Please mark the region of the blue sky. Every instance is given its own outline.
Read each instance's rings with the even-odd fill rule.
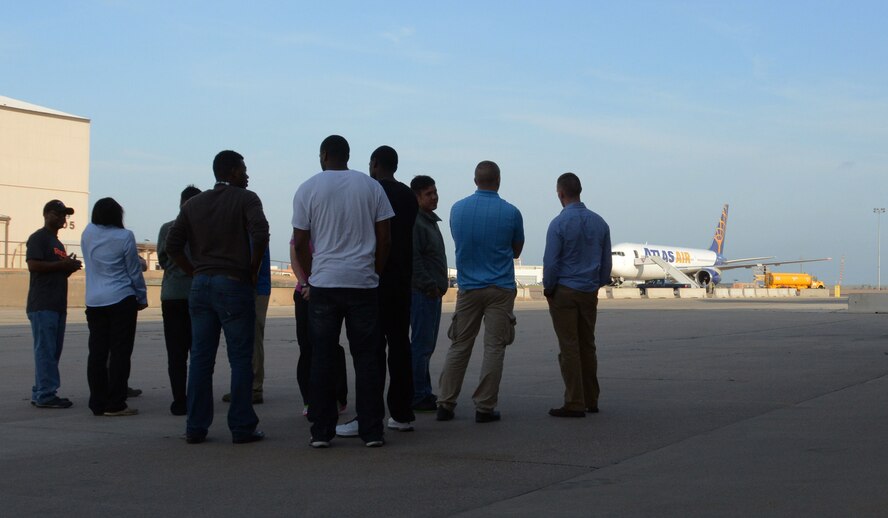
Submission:
[[[767,255],[790,259],[832,256],[834,261],[805,267],[829,283],[838,280],[841,256],[845,256],[845,284],[876,283],[876,207],[888,206],[888,41],[884,29],[888,6],[885,2],[437,2],[147,2],[107,1],[103,2],[10,2],[0,19],[0,95],[91,118],[91,201],[112,195],[127,209],[126,223],[140,240],[155,240],[158,227],[176,214],[179,191],[190,182],[204,189],[212,185],[211,160],[218,150],[232,148],[246,156],[251,188],[262,197],[272,229],[272,258],[286,261],[292,196],[299,184],[318,170],[317,145],[329,134],[342,134],[352,145],[352,168],[366,171],[369,155],[379,144],[392,145],[400,154],[399,178],[406,183],[416,174],[428,174],[437,179],[449,259],[453,263],[452,243],[446,223],[451,203],[473,192],[472,173],[477,161],[496,160],[503,172],[501,195],[519,208],[525,216],[525,264],[541,264],[546,226],[561,209],[553,192],[556,177],[569,170],[584,181],[584,202],[610,222],[613,242],[637,241],[707,248],[723,203],[731,203],[725,251],[732,258]],[[750,280],[744,271],[725,278]]]

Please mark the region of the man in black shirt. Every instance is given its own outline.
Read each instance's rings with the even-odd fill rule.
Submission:
[[[412,431],[415,417],[412,407],[413,393],[411,350],[409,334],[411,298],[413,243],[413,226],[419,209],[416,197],[410,188],[393,178],[399,164],[396,150],[388,146],[380,146],[371,155],[369,167],[370,175],[379,181],[396,215],[391,220],[391,247],[388,259],[379,280],[380,320],[381,333],[380,362],[385,366],[386,358],[386,344],[388,348],[388,372],[390,380],[386,399],[390,417],[387,424],[388,428],[400,431]],[[337,426],[337,434],[343,436],[356,436],[358,432],[357,420]]]
[[[82,263],[73,256],[68,256],[63,245],[58,238],[58,231],[65,226],[67,216],[73,214],[74,210],[58,200],[51,200],[43,208],[44,226],[32,234],[27,241],[26,260],[30,274],[30,280],[26,311],[31,325],[34,342],[35,368],[35,383],[32,389],[31,404],[40,408],[69,408],[73,403],[66,398],[59,398],[57,394],[60,384],[58,365],[63,346],[66,321],[67,295],[67,278],[82,267]]]
[[[258,195],[246,189],[249,178],[243,156],[227,149],[214,158],[213,169],[216,181],[214,188],[196,195],[183,205],[168,234],[166,245],[167,252],[185,273],[193,277],[189,295],[189,308],[192,326],[191,360],[187,378],[187,408],[186,439],[191,445],[204,442],[213,419],[213,374],[221,330],[225,333],[228,357],[231,370],[231,403],[228,413],[228,424],[234,443],[239,444],[260,441],[265,434],[256,429],[259,421],[252,404],[253,369],[252,364],[255,327],[255,289],[259,268],[269,241],[269,226]],[[191,257],[185,254],[186,243]]]

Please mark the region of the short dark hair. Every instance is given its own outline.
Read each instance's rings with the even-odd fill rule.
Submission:
[[[184,204],[188,200],[196,195],[201,193],[201,190],[193,185],[188,185],[181,193],[180,200],[180,204]]]
[[[376,160],[381,167],[386,171],[391,172],[397,171],[398,163],[398,156],[396,151],[391,146],[384,145],[377,148],[371,155],[371,161]]]
[[[417,194],[430,187],[435,185],[435,180],[429,176],[423,175],[417,175],[411,180],[410,184],[410,188]]]
[[[117,201],[110,197],[106,197],[98,200],[94,205],[91,218],[91,222],[96,225],[110,226],[120,228],[124,228],[123,223],[123,217],[124,211],[122,207]]]
[[[575,197],[579,196],[582,190],[580,179],[573,172],[567,172],[560,176],[557,181],[556,187],[561,189],[564,193],[566,195],[570,197]]]
[[[486,160],[481,162],[476,166],[475,173],[475,179],[478,186],[498,186],[500,181],[500,170],[498,165],[492,161]]]
[[[330,135],[321,143],[320,150],[322,153],[326,152],[329,157],[335,159],[348,160],[350,155],[350,150],[348,142],[344,137],[337,135]]]
[[[217,154],[213,162],[213,169],[214,175],[217,180],[226,180],[229,176],[233,168],[237,166],[239,162],[243,160],[243,156],[236,152],[231,150],[224,150]]]

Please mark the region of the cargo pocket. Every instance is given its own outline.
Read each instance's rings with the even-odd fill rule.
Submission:
[[[458,314],[454,313],[452,319],[452,320],[447,332],[447,336],[450,340],[455,341],[458,335],[457,320],[457,315]]]
[[[509,313],[508,316],[509,322],[505,331],[505,341],[504,345],[508,346],[514,342],[515,338],[515,330],[517,323],[517,319],[513,313]]]

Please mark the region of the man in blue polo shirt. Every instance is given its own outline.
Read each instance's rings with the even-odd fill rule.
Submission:
[[[609,284],[612,263],[609,227],[601,217],[587,208],[580,200],[581,186],[579,178],[574,173],[565,173],[558,178],[556,186],[557,195],[564,208],[548,227],[544,257],[543,286],[560,349],[558,358],[565,386],[564,403],[561,407],[549,409],[549,414],[554,417],[585,417],[586,412],[597,413],[599,392],[595,338],[595,330],[599,287]]]
[[[453,420],[456,403],[475,340],[483,319],[485,326],[484,353],[479,384],[472,397],[476,408],[475,420],[479,423],[498,421],[501,417],[496,408],[506,345],[513,343],[515,320],[513,312],[516,289],[513,260],[519,257],[524,244],[523,221],[518,209],[499,197],[500,171],[496,163],[483,160],[475,169],[476,193],[457,202],[451,210],[450,222],[452,235],[455,241],[458,291],[456,306],[448,336],[452,341],[439,382],[437,421]]]

